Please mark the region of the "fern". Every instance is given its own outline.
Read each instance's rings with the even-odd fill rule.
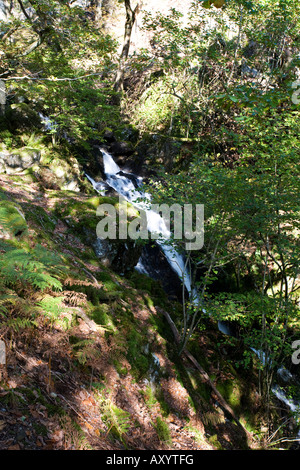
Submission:
[[[76,338],[76,340],[73,345],[74,355],[78,361],[81,365],[85,365],[88,361],[94,364],[97,359],[103,355],[101,351],[97,346],[94,339],[91,338],[87,339],[80,340]]]
[[[23,215],[20,207],[16,204],[10,201],[6,200],[2,200],[0,203],[0,233],[6,237],[8,235],[9,239],[11,235],[16,236],[23,234],[27,231],[27,224]]]
[[[62,305],[63,297],[56,297],[46,296],[40,301],[36,303],[36,306],[41,309],[44,315],[48,317],[53,321],[54,321],[59,317],[62,312]]]
[[[7,303],[10,299],[10,296],[6,294],[2,294],[1,296],[0,294],[0,315],[5,317],[6,316],[8,312]]]
[[[8,329],[11,331],[19,332],[20,330],[29,328],[33,328],[37,326],[35,319],[36,309],[30,304],[25,300],[19,297],[14,291],[8,291],[0,296],[0,315],[2,316],[1,323],[1,329]]]
[[[100,408],[102,412],[102,420],[108,428],[107,434],[111,433],[114,435],[124,443],[124,439],[123,437],[127,432],[130,427],[131,423],[131,414],[119,408],[110,401],[112,400],[101,397],[100,400]]]
[[[18,316],[19,317],[11,318],[13,317],[8,318],[5,322],[5,326],[17,333],[21,330],[31,328],[33,328],[37,326],[36,322],[32,319],[30,318],[25,318]]]
[[[15,248],[9,247],[7,251],[0,257],[0,268],[1,266],[0,278],[3,285],[15,285],[20,284],[24,286],[28,285],[34,288],[42,291],[47,288],[58,290],[62,290],[62,285],[59,279],[65,271],[65,269],[62,258],[40,246],[36,246],[31,252],[27,251],[23,248]]]

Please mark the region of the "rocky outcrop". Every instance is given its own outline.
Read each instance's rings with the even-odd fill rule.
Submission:
[[[104,240],[96,238],[93,245],[95,253],[103,265],[111,268],[116,272],[121,273],[125,273],[129,271],[132,271],[137,264],[139,260],[141,252],[141,248],[137,244],[132,241]]]
[[[0,173],[14,174],[19,173],[39,163],[41,158],[41,151],[37,149],[25,147],[12,152],[6,150],[0,151]]]
[[[141,253],[142,247],[133,240],[105,239],[101,239],[97,237],[97,225],[100,220],[96,213],[98,207],[102,204],[109,204],[115,207],[117,215],[119,210],[119,199],[114,197],[97,197],[88,198],[79,194],[75,199],[73,193],[66,192],[63,204],[56,205],[55,214],[66,223],[70,231],[75,235],[86,245],[91,247],[101,263],[119,273],[124,273],[132,270],[138,262]],[[129,218],[137,215],[137,211],[129,204],[128,214]]]

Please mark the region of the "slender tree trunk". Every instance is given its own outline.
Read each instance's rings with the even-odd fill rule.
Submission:
[[[38,18],[38,21],[33,22],[27,13],[22,0],[17,0],[20,7],[27,20],[30,21],[32,29],[39,37],[38,41],[34,42],[25,53],[24,56],[31,52],[38,47],[47,39],[51,42],[53,48],[58,52],[62,52],[62,49],[51,16],[46,14],[40,7],[38,2],[32,0],[31,4],[34,8]]]
[[[5,83],[4,81],[0,79],[0,115],[4,115],[5,113],[6,95],[6,88]]]
[[[250,441],[252,438],[251,434],[244,428],[235,414],[233,410],[225,400],[214,384],[205,370],[201,366],[192,354],[186,349],[184,349],[183,353],[192,363],[196,368],[200,374],[203,381],[211,388],[213,396],[219,403],[222,408],[228,413],[238,426],[241,430],[242,429],[245,435]],[[180,335],[173,321],[170,316],[166,311],[159,307],[155,307],[158,313],[164,315],[164,316],[168,323],[174,336],[175,344],[179,345],[180,341]]]
[[[98,23],[99,23],[102,18],[102,14],[103,0],[93,0],[91,3],[92,7],[94,8],[95,16],[95,22]]]
[[[114,84],[114,90],[117,92],[122,91],[123,87],[124,75],[124,71],[125,63],[128,57],[130,45],[130,41],[133,27],[138,12],[140,7],[139,2],[133,10],[131,6],[130,0],[125,0],[126,16],[124,40],[119,63],[119,67],[116,74]]]

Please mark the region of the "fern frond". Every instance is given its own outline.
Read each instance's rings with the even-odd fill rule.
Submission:
[[[131,423],[131,414],[125,411],[113,404],[112,400],[101,396],[99,397],[100,405],[100,409],[102,413],[102,421],[107,425],[108,429],[107,433],[112,433],[117,437],[124,443],[123,435],[126,434],[130,427]]]
[[[21,209],[17,204],[11,201],[5,200],[0,200],[0,233],[6,238],[11,238],[11,236],[17,236],[22,234],[27,231],[27,224]]]
[[[41,301],[37,302],[36,305],[39,309],[41,309],[43,314],[51,319],[55,321],[60,315],[62,312],[63,306],[62,308],[63,297],[53,297],[49,295],[49,296],[44,297]]]
[[[24,318],[19,316],[12,318],[8,318],[5,323],[5,326],[9,328],[17,333],[21,330],[29,328],[32,328],[37,326],[36,322],[32,319],[28,318]]]
[[[18,282],[22,284],[28,284],[37,289],[42,290],[49,288],[60,290],[62,289],[62,285],[58,278],[63,271],[63,264],[62,259],[42,247],[38,246],[31,253],[22,248],[18,248],[10,249],[3,254],[0,259],[0,268],[1,266],[0,278],[4,285],[16,285]]]

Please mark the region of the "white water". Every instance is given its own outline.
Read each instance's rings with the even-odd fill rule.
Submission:
[[[191,278],[188,270],[185,264],[184,256],[178,252],[168,241],[171,237],[171,233],[168,228],[163,218],[158,213],[151,209],[151,198],[149,194],[141,190],[141,178],[131,174],[124,174],[120,168],[115,162],[110,154],[102,149],[104,170],[106,178],[106,183],[114,189],[136,208],[145,211],[147,219],[147,228],[150,233],[161,234],[161,239],[155,241],[163,251],[167,260],[174,271],[178,274],[179,278],[183,280],[185,286],[191,297],[195,297],[192,288]],[[86,175],[96,190],[99,184],[94,181],[90,176]]]

